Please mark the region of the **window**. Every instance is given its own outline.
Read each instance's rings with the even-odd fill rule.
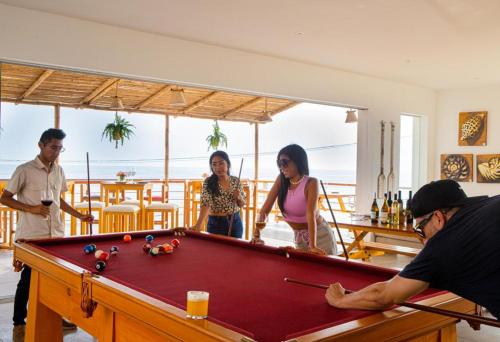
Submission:
[[[425,158],[425,149],[422,145],[425,140],[422,136],[422,131],[421,129],[423,118],[415,115],[403,114],[400,119],[400,150],[399,185],[402,192],[403,198],[408,198],[408,192],[419,188],[425,180],[425,168],[422,162]]]

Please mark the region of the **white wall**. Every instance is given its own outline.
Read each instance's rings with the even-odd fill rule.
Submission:
[[[140,78],[146,80],[169,81],[254,93],[274,95],[325,103],[342,103],[368,107],[369,111],[360,114],[358,137],[358,208],[363,211],[368,210],[378,171],[379,137],[378,120],[399,122],[399,116],[402,112],[434,116],[436,101],[435,91],[426,88],[403,84],[347,72],[250,53],[187,41],[34,11],[4,5],[0,5],[0,60],[31,63]],[[396,147],[395,162],[397,171],[399,151]],[[434,158],[429,158],[429,166],[433,169]],[[433,130],[432,119],[429,130]]]
[[[500,194],[500,184],[480,183],[476,182],[477,177],[476,154],[500,154],[500,85],[495,86],[490,86],[457,90],[439,91],[438,94],[436,124],[437,126],[436,149],[434,157],[435,164],[434,173],[434,179],[440,179],[440,155],[454,153],[469,153],[474,154],[474,181],[470,183],[461,183],[462,187],[468,195],[493,195]],[[487,138],[487,146],[458,146],[458,118],[459,112],[479,111],[482,110],[488,111]]]

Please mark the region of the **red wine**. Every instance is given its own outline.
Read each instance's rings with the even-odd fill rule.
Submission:
[[[53,203],[53,200],[43,200],[41,201],[43,205],[48,207],[49,206]]]

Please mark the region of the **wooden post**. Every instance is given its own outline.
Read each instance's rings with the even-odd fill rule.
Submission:
[[[167,183],[168,182],[169,174],[169,115],[165,115],[165,135],[164,140],[165,138],[164,145],[165,149],[164,154],[164,179]]]
[[[60,105],[58,104],[57,103],[54,107],[54,128],[59,129],[60,127]]]
[[[258,206],[257,200],[258,198],[258,191],[259,169],[259,124],[255,122],[254,151],[254,180],[253,197],[253,201],[252,234],[253,237],[253,231],[255,228],[255,223],[257,214]]]

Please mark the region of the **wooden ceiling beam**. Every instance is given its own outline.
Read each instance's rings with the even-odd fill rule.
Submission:
[[[55,70],[45,70],[32,85],[18,98],[18,102],[20,102],[27,98],[27,97],[41,85],[54,71]]]
[[[289,109],[297,105],[299,103],[297,102],[292,102],[288,104],[275,110],[269,113],[273,116],[279,113]]]
[[[206,96],[193,103],[187,107],[184,111],[186,113],[194,109],[203,105],[209,101],[216,96],[220,94],[221,93],[217,91],[213,91]]]
[[[119,80],[120,79],[114,78],[109,78],[98,87],[90,94],[82,100],[79,104],[82,105],[86,104],[90,104],[105,95],[107,91],[111,89]]]
[[[243,109],[253,105],[263,99],[263,97],[258,97],[246,102],[235,108],[228,111],[227,111],[221,115],[221,118],[225,119],[226,117]]]
[[[161,89],[144,100],[138,104],[132,109],[136,110],[140,110],[142,109],[161,96],[166,93],[170,91],[172,87],[171,85],[165,85],[165,86],[161,88]]]

